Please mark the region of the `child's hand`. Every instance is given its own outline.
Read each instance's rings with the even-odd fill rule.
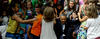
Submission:
[[[80,13],[78,13],[78,16],[80,16]]]
[[[55,18],[57,19],[61,18],[59,17]]]
[[[72,34],[73,38],[76,38],[75,34],[77,33],[73,32],[73,36]]]

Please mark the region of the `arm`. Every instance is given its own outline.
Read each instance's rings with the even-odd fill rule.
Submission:
[[[89,17],[85,16],[82,18],[79,17],[79,21],[82,22],[87,20],[88,18]]]
[[[1,17],[0,20],[1,23],[3,21]]]
[[[82,27],[87,30],[89,28],[84,26],[84,25],[79,26]]]
[[[70,15],[70,20],[72,20],[72,15]]]
[[[88,18],[89,17],[85,16],[81,18],[80,13],[78,13],[78,17],[80,22],[82,22],[88,19]]]
[[[17,12],[17,15],[22,15],[22,12]]]
[[[55,11],[57,15],[57,9],[55,7]]]
[[[30,33],[31,27],[29,26],[27,33],[27,34],[29,38],[29,39],[33,39],[32,38],[29,33]]]
[[[64,12],[64,8],[60,13],[59,16]]]
[[[26,23],[31,22],[35,20],[37,19],[35,19],[23,20],[19,17],[16,15],[14,15],[13,18],[17,21],[21,23]]]

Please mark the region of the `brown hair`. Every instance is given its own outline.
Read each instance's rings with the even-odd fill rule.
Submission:
[[[55,15],[54,10],[52,7],[47,7],[44,9],[43,16],[45,17],[43,17],[46,22],[48,22],[53,21],[54,17],[54,13]]]
[[[87,6],[87,10],[86,8],[88,18],[97,18],[98,16],[97,9],[95,5],[91,5]]]

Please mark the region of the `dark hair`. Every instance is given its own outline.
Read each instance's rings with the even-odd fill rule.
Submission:
[[[3,14],[4,12],[6,12],[6,16],[8,16],[8,12],[7,9],[2,9],[2,13],[1,14]],[[2,15],[3,16],[3,15]]]
[[[51,5],[53,2],[52,1],[48,1],[46,4],[46,6],[53,7]]]
[[[75,13],[77,16],[77,11],[72,12]]]
[[[41,8],[41,5],[40,4],[36,4],[35,7],[36,8]]]
[[[44,19],[46,22],[49,22],[53,20],[54,18],[54,13],[55,15],[54,10],[52,7],[46,7],[43,13]]]
[[[61,2],[57,2],[57,6],[62,6],[60,7],[64,8],[64,6]]]
[[[26,8],[26,4],[25,6],[26,2],[21,2],[20,4],[20,8]]]
[[[11,3],[8,9],[8,14],[9,16],[13,16],[14,14],[14,10],[13,12],[12,8],[15,8],[15,2],[11,2]]]

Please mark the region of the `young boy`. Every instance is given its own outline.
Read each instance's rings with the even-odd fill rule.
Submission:
[[[63,15],[59,17],[61,18],[56,20],[56,24],[55,24],[54,28],[57,38],[58,39],[62,39],[66,36],[65,33],[66,31],[65,30],[67,27],[66,18],[67,17]]]
[[[33,39],[39,39],[40,35],[41,28],[42,16],[41,12],[40,11],[40,5],[38,4],[36,4],[35,9],[37,16],[34,16],[38,19],[37,20],[33,22],[33,26],[32,27],[31,32]]]

